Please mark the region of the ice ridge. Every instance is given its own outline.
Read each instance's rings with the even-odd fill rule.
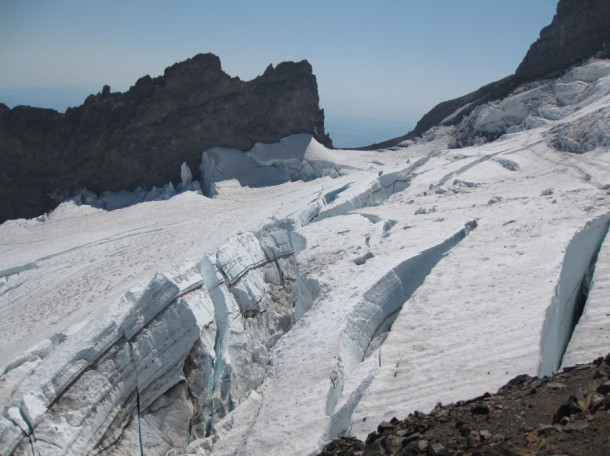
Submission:
[[[99,450],[128,451],[147,454],[146,447],[162,445],[167,449],[186,445],[189,441],[209,435],[215,423],[232,410],[263,382],[270,360],[270,350],[280,336],[292,326],[297,308],[304,313],[303,304],[298,305],[300,285],[294,261],[295,246],[291,232],[293,221],[282,221],[265,227],[255,234],[247,232],[232,238],[199,260],[191,260],[172,270],[156,274],[154,278],[127,292],[107,314],[65,341],[61,350],[53,351],[16,389],[0,420],[0,452],[5,455],[30,447],[43,454],[96,454]],[[169,410],[160,404],[172,402]],[[158,432],[163,438],[152,438]]]

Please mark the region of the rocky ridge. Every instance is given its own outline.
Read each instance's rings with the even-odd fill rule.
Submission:
[[[456,125],[476,108],[491,101],[503,98],[521,84],[535,80],[554,76],[553,74],[583,60],[595,56],[601,59],[610,56],[610,0],[559,0],[557,7],[557,11],[550,25],[542,29],[538,40],[532,44],[526,55],[514,74],[486,85],[475,91],[460,97],[440,103],[423,116],[412,131],[402,136],[363,148],[369,150],[393,146],[405,140],[416,138],[435,126],[442,125]]]
[[[126,93],[113,93],[107,85],[96,95],[89,96],[82,106],[69,109],[63,114],[53,110],[20,106],[10,109],[0,103],[0,178],[3,184],[0,194],[0,222],[10,219],[34,217],[52,209],[59,203],[83,188],[96,192],[126,190],[180,182],[181,163],[185,162],[192,171],[197,170],[204,150],[215,145],[245,150],[258,142],[271,143],[294,133],[310,133],[321,143],[331,146],[331,140],[324,130],[324,112],[320,109],[316,78],[308,61],[279,63],[276,67],[270,65],[261,76],[246,82],[226,74],[221,68],[220,58],[212,54],[200,54],[167,68],[161,77],[141,77]]]

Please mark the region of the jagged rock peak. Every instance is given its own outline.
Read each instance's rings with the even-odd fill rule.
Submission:
[[[258,142],[271,143],[295,133],[310,133],[320,142],[328,146],[333,145],[324,128],[324,111],[320,109],[317,80],[308,61],[279,63],[251,81],[242,81],[223,72],[219,57],[213,54],[199,54],[189,59],[171,66],[160,77],[141,77],[127,92],[113,92],[106,85],[99,94],[89,96],[81,106],[69,109],[63,115],[53,110],[20,106],[10,110],[0,105],[0,180],[5,183],[0,192],[0,221],[23,217],[30,218],[51,210],[60,202],[84,187],[95,192],[162,186],[171,181],[180,183],[180,166],[185,163],[192,169],[199,169],[202,151],[213,146],[219,146],[247,150]]]
[[[610,0],[560,0],[557,6],[557,12],[550,25],[541,30],[539,39],[532,45],[516,72],[516,76],[520,79],[531,79],[541,77],[599,53],[606,58],[610,53]]]
[[[307,60],[303,60],[299,62],[281,62],[275,67],[271,64],[268,66],[262,76],[265,77],[274,77],[293,74],[312,74],[312,66]]]
[[[165,69],[164,73],[164,77],[170,77],[178,73],[185,73],[194,72],[201,73],[205,72],[211,74],[227,74],[222,70],[220,58],[214,54],[210,53],[205,54],[201,53],[182,62],[177,63]]]

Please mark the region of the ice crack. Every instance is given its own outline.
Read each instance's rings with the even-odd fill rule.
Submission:
[[[470,232],[476,228],[476,221],[467,222],[465,227],[440,244],[424,251],[418,255],[404,261],[395,267],[378,281],[363,297],[351,313],[341,343],[341,357],[348,372],[372,352],[371,345],[378,346],[383,340],[383,334],[389,331],[393,322],[404,304],[423,282],[428,274],[441,259]]]
[[[588,281],[587,277],[592,274],[598,254],[610,223],[610,213],[590,221],[572,238],[566,250],[559,280],[551,303],[547,309],[541,337],[539,376],[549,375],[559,367],[587,298]]]
[[[400,263],[381,278],[367,291],[351,312],[341,338],[339,350],[340,355],[334,382],[328,392],[326,412],[331,418],[326,438],[331,439],[346,431],[349,427],[352,413],[377,373],[378,366],[373,367],[354,391],[343,393],[343,378],[379,348],[383,343],[402,308],[436,265],[444,258],[447,253],[477,227],[477,222],[473,220],[465,224],[463,228],[441,243],[422,252]],[[336,411],[337,404],[342,393],[349,395]]]

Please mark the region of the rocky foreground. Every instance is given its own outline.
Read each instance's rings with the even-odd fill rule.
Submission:
[[[549,377],[537,378],[525,374],[517,376],[492,395],[488,393],[473,399],[446,405],[438,404],[429,414],[415,411],[402,420],[394,418],[388,422],[383,422],[363,442],[350,436],[337,439],[327,445],[320,455],[443,455],[518,456],[541,455],[610,455],[610,355],[587,364],[568,367]]]

